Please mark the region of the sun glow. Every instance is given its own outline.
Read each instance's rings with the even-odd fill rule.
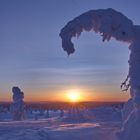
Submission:
[[[80,101],[80,93],[79,92],[75,90],[72,90],[68,92],[68,97],[71,103],[72,102],[76,102]]]

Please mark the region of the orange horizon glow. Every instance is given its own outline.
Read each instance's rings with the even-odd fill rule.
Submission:
[[[24,102],[43,102],[47,101],[54,102],[77,102],[92,101],[114,102],[120,102],[127,101],[129,97],[129,94],[115,93],[114,91],[114,94],[110,94],[94,92],[89,92],[82,90],[84,91],[77,89],[73,89],[69,90],[63,90],[55,92],[53,91],[33,91],[29,90],[24,92],[25,94]],[[7,93],[8,96],[1,96],[0,98],[0,102],[7,101],[12,101],[12,95],[11,93]]]

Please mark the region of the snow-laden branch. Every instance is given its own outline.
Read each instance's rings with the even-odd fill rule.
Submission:
[[[103,41],[107,40],[108,41],[113,37],[118,40],[123,41],[131,42],[133,35],[133,31],[132,33],[133,27],[132,29],[133,25],[132,21],[122,14],[110,8],[111,9],[103,9],[95,10],[91,10],[75,18],[71,21],[67,23],[67,25],[63,28],[62,29],[60,33],[60,37],[62,38],[62,46],[65,51],[67,51],[68,55],[74,52],[75,51],[74,46],[74,45],[71,40],[73,38],[71,37],[80,36],[81,32],[86,31],[90,31],[92,30],[96,32],[97,33],[101,33],[99,34],[103,37]]]

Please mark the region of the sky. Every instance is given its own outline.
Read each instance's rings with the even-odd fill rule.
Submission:
[[[136,24],[140,24],[140,20],[139,16],[140,10],[139,6],[140,2],[139,0],[124,0],[126,1],[118,0],[105,0],[107,1],[99,0],[11,0],[0,0],[0,101],[11,101],[12,94],[11,90],[13,86],[19,86],[24,93],[26,101],[66,101],[66,94],[71,90],[79,92],[82,100],[87,101],[120,101],[127,100],[129,96],[129,93],[122,93],[120,89],[120,84],[126,78],[128,71],[128,63],[129,55],[128,44],[123,43],[113,40],[103,43],[101,37],[97,34],[93,32],[83,32],[79,38],[74,38],[73,40],[76,47],[76,52],[69,57],[66,54],[61,47],[61,39],[59,35],[61,29],[66,23],[82,13],[92,9],[101,9],[112,8],[121,12],[129,18]]]

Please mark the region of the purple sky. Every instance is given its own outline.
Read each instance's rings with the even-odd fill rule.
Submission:
[[[133,20],[134,24],[140,24],[140,20],[139,16],[140,10],[139,6],[140,2],[139,0],[128,0],[124,1],[120,0],[105,0],[107,1],[99,0],[21,0],[0,0],[0,74],[0,101],[9,100],[11,97],[11,88],[14,86],[19,86],[25,93],[26,100],[44,100],[55,99],[59,99],[65,90],[76,89],[81,90],[91,98],[96,99],[96,96],[103,97],[97,100],[113,100],[126,99],[129,94],[121,94],[119,87],[120,83],[124,80],[127,75],[128,67],[128,59],[129,53],[127,45],[113,40],[103,43],[100,36],[92,32],[88,33],[84,32],[80,38],[74,40],[76,48],[76,53],[67,58],[67,54],[61,49],[61,39],[59,36],[60,29],[70,20],[82,13],[91,9],[113,8],[121,12],[128,17]]]

